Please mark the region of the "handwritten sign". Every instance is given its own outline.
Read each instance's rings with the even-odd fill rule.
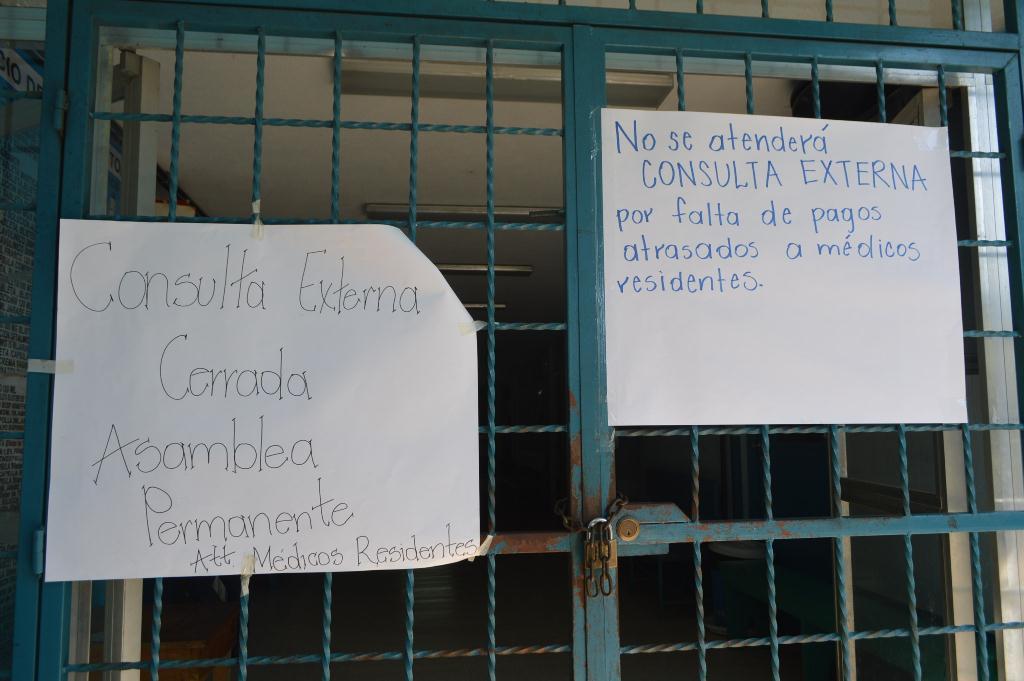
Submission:
[[[603,213],[608,408],[611,425],[798,423],[962,422],[966,420],[964,366],[956,235],[946,129],[774,117],[607,109],[602,114]]]
[[[434,265],[398,230],[387,226],[266,226],[263,238],[253,238],[250,226],[133,223],[64,220],[61,229],[46,579],[57,580],[235,574],[251,559],[255,573],[316,572],[425,567],[472,557],[479,546],[478,452],[476,346],[471,319]]]

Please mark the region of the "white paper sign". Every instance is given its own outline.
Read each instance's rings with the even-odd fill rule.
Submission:
[[[479,545],[478,447],[476,345],[471,319],[435,266],[398,230],[388,226],[267,226],[261,239],[247,225],[151,224],[65,220],[61,224],[56,357],[69,369],[55,374],[46,570],[48,581],[240,573],[249,555],[256,573],[348,571],[432,566],[471,557]]]
[[[956,235],[946,129],[774,117],[605,109],[602,113],[603,210],[609,424],[613,425],[958,422],[967,420]]]

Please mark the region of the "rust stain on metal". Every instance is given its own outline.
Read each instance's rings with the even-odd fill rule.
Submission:
[[[571,388],[568,392],[569,405],[571,409],[577,409],[577,401],[574,394]]]
[[[595,491],[583,497],[583,505],[585,517],[594,517],[603,513],[603,509],[602,498],[599,490],[595,490]]]
[[[501,553],[508,554],[534,554],[560,552],[563,550],[560,546],[568,534],[567,532],[512,532],[508,533],[499,533],[496,537],[496,544],[500,542],[501,546]]]
[[[579,516],[581,506],[580,491],[582,476],[582,433],[577,432],[570,438],[569,481],[569,506],[567,510],[570,527],[579,526],[582,520]]]
[[[572,583],[573,594],[577,603],[585,604],[586,600],[585,581],[582,574],[577,574],[573,576]]]

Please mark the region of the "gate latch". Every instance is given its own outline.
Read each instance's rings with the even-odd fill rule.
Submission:
[[[584,538],[584,555],[583,566],[585,591],[589,597],[610,596],[615,589],[615,579],[612,573],[618,566],[618,541],[633,542],[640,535],[640,523],[636,518],[622,513],[629,502],[624,495],[619,494],[612,502],[603,517],[598,517],[591,520],[583,530]]]

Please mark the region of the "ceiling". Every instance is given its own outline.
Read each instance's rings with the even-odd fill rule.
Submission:
[[[261,206],[264,217],[326,220],[330,214],[331,166],[331,129],[266,126],[263,133]],[[250,212],[254,131],[251,126],[182,124],[179,185],[207,216],[247,216]],[[496,240],[497,263],[532,266],[532,275],[499,276],[497,286],[498,318],[513,321],[562,321],[565,317],[563,232],[500,232]],[[365,205],[379,203],[409,205],[410,139],[409,132],[344,129],[341,138],[341,212],[344,219],[366,220]],[[417,204],[452,204],[477,208],[480,220],[486,203],[486,142],[484,134],[424,132],[419,135]],[[562,138],[558,136],[498,135],[495,142],[494,197],[497,205],[559,210],[563,204]],[[255,95],[255,54],[187,50],[183,70],[182,111],[191,114],[253,116]],[[273,54],[267,56],[265,82],[265,116],[326,120],[332,117],[332,58]],[[400,60],[353,60],[343,78],[342,116],[344,120],[402,122],[410,121],[409,64]],[[499,65],[496,69],[494,116],[496,126],[561,128],[558,66]],[[421,86],[420,123],[485,125],[483,65],[425,62]],[[637,108],[675,108],[673,74],[619,71],[609,75],[609,104]],[[422,229],[417,243],[436,263],[486,263],[485,234],[480,230]],[[690,110],[743,112],[746,100],[742,77],[687,75],[687,100]],[[788,115],[793,82],[785,79],[756,78],[755,96],[759,113]],[[138,50],[159,64],[159,111],[171,112],[174,53],[169,50]],[[465,304],[486,301],[484,276],[458,273],[449,279]],[[170,123],[145,123],[143,127],[156,137],[158,166],[169,168]]]

